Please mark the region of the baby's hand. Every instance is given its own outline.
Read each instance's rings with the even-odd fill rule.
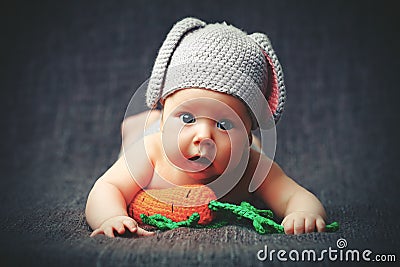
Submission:
[[[325,222],[323,218],[319,215],[311,213],[299,211],[300,212],[293,212],[287,215],[282,222],[283,227],[284,225],[284,230],[286,234],[297,234],[314,232],[316,230],[319,232],[325,232]]]
[[[103,234],[109,237],[115,237],[114,232],[115,231],[120,235],[125,233],[126,229],[127,228],[131,233],[135,233],[139,236],[150,236],[155,234],[154,232],[150,232],[143,229],[139,227],[136,221],[130,217],[126,216],[117,216],[111,218],[104,221],[100,227],[94,230],[90,236],[91,237],[95,236],[99,234]]]

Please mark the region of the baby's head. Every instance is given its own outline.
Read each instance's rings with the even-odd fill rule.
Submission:
[[[213,179],[228,170],[236,169],[245,157],[243,153],[248,153],[252,138],[251,129],[269,127],[270,123],[278,121],[283,109],[285,90],[281,68],[276,56],[266,35],[261,33],[255,33],[250,35],[226,23],[218,24],[207,24],[195,18],[186,18],[174,25],[160,49],[153,68],[146,95],[147,105],[153,109],[159,104],[163,105],[161,128],[163,133],[163,147],[168,159],[177,167],[200,179]]]
[[[240,99],[248,109],[252,122],[252,129],[259,127],[264,128],[270,124],[272,117],[274,122],[278,121],[282,112],[285,98],[285,89],[281,67],[266,35],[261,33],[255,33],[248,35],[244,32],[226,23],[208,24],[194,18],[185,18],[174,25],[160,49],[153,68],[148,87],[146,98],[148,107],[153,108],[159,103],[163,104],[166,98],[177,91],[199,88],[224,93]]]

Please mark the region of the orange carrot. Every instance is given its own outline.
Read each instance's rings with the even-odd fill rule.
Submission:
[[[182,221],[187,219],[195,212],[199,213],[200,219],[198,223],[203,225],[208,224],[215,218],[215,213],[208,208],[209,201],[217,199],[214,192],[209,187],[202,185],[186,185],[177,187],[165,189],[152,189],[141,191],[137,194],[128,207],[128,214],[139,223],[142,223],[140,216],[141,213],[150,216],[156,214],[160,214],[176,222]]]

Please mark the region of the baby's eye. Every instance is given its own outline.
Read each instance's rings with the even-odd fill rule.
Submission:
[[[234,126],[232,122],[230,120],[224,119],[225,120],[221,120],[217,122],[217,127],[221,129],[222,130],[229,130],[233,128]]]
[[[192,114],[188,113],[184,113],[180,115],[180,118],[183,123],[188,124],[194,123],[196,120],[194,116]]]

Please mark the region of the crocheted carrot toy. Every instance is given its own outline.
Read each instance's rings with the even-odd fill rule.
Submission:
[[[188,219],[193,213],[197,213],[201,216],[197,224],[206,225],[212,222],[215,217],[213,211],[208,208],[208,203],[213,200],[217,199],[215,194],[208,186],[190,185],[183,186],[165,189],[153,189],[139,192],[128,207],[128,214],[139,223],[144,223],[140,215],[143,214],[149,216],[156,214],[160,214],[171,219],[173,221],[177,222]]]
[[[261,234],[280,233],[284,233],[283,226],[277,223],[273,220],[273,214],[271,210],[262,210],[258,209],[246,202],[242,202],[240,206],[228,203],[218,202],[214,193],[209,187],[202,185],[187,185],[166,189],[154,189],[139,192],[128,207],[128,214],[135,219],[138,223],[150,225],[154,226],[162,230],[174,229],[180,227],[207,228],[217,228],[232,222],[238,222],[245,218],[251,221],[256,231]],[[331,232],[338,230],[339,226],[336,221],[326,226],[326,231]]]

